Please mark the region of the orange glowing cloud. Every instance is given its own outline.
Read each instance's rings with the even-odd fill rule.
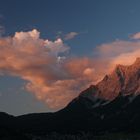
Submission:
[[[134,39],[138,40],[136,39],[140,39],[140,32],[138,32],[130,36],[130,38]]]
[[[40,38],[40,33],[35,29],[28,32],[16,32],[13,37],[8,37],[0,38],[0,75],[10,75],[19,77],[27,81],[26,90],[34,94],[38,100],[41,100],[48,104],[50,108],[58,109],[64,107],[70,101],[75,97],[83,90],[92,84],[96,84],[100,80],[104,77],[103,76],[113,69],[116,64],[132,64],[135,58],[140,56],[140,41],[123,41],[119,40],[107,44],[103,44],[94,49],[94,52],[96,52],[96,57],[80,57],[72,58],[65,56],[70,49],[60,38],[54,41],[49,40]]]
[[[102,65],[108,65],[107,72],[108,70],[108,74],[117,64],[127,65],[131,65],[134,62],[137,57],[140,57],[140,41],[128,41],[118,40],[107,44],[103,44],[97,47],[96,46],[95,52],[96,50],[96,55],[98,56],[100,60],[106,60],[106,62]]]

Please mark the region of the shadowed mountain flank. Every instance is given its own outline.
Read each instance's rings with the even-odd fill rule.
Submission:
[[[74,133],[81,132],[79,131],[91,132],[94,134],[109,132],[140,132],[140,72],[140,58],[138,58],[133,65],[127,66],[117,65],[111,74],[106,75],[98,84],[92,85],[88,88],[80,93],[79,96],[72,100],[66,107],[59,111],[54,113],[40,113],[28,114],[20,116],[15,117],[4,113],[0,113],[0,129],[3,134],[12,134],[10,133],[19,134],[39,134],[43,135],[49,132]]]

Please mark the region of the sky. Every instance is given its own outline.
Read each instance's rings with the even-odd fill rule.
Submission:
[[[112,71],[116,64],[123,64],[131,65],[140,54],[140,0],[134,0],[77,0],[26,0],[22,1],[18,0],[0,0],[0,111],[6,112],[15,115],[37,112],[47,112],[59,110],[67,105],[73,98],[77,97],[79,93],[90,85],[95,84],[102,79],[104,75]]]

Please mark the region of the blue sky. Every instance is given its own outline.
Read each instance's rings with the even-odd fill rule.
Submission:
[[[128,37],[128,35],[139,31],[140,29],[139,23],[140,25],[139,15],[140,11],[139,6],[140,2],[138,0],[132,1],[134,0],[122,0],[124,1],[118,0],[119,1],[111,0],[104,1],[102,0],[60,0],[59,2],[55,0],[30,0],[20,1],[16,0],[12,1],[8,0],[1,0],[0,11],[1,15],[3,15],[2,23],[5,27],[6,31],[6,35],[13,34],[14,32],[23,30],[24,31],[29,30],[34,28],[38,29],[41,33],[42,37],[46,37],[51,39],[55,38],[57,33],[60,31],[65,34],[73,31],[81,34],[72,41],[68,42],[70,45],[74,53],[81,55],[85,55],[85,53],[89,54],[91,52],[92,48],[99,44],[112,41],[112,40],[126,38]]]
[[[62,39],[67,34],[71,32],[75,32],[79,34],[70,40],[66,40],[63,42],[71,48],[69,53],[74,56],[92,56],[94,53],[94,49],[95,47],[105,43],[109,43],[115,41],[116,39],[125,40],[127,41],[129,36],[140,31],[140,7],[139,9],[140,1],[138,0],[75,0],[22,0],[0,0],[0,25],[5,28],[5,32],[2,36],[13,36],[15,32],[28,31],[33,29],[37,29],[41,34],[41,38],[46,38],[51,40],[55,40],[59,34]],[[34,112],[50,111],[46,104],[42,102],[37,100],[32,94],[26,91],[21,89],[22,86],[25,81],[21,80],[22,79],[16,77],[2,76],[0,79],[0,110],[8,112],[16,115],[25,113]]]

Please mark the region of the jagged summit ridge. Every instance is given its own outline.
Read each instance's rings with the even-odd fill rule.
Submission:
[[[130,94],[136,95],[140,94],[140,57],[138,57],[135,62],[131,65],[126,66],[118,64],[115,68],[112,73],[105,76],[102,81],[101,81],[95,85],[90,86],[87,90],[89,92],[86,92],[86,90],[79,95],[82,96],[86,97],[90,99],[97,97],[97,96],[104,99],[108,100],[112,100],[115,98],[121,93],[125,96],[126,95],[132,95]]]
[[[140,57],[137,57],[135,62],[133,63],[136,64],[140,64]]]

